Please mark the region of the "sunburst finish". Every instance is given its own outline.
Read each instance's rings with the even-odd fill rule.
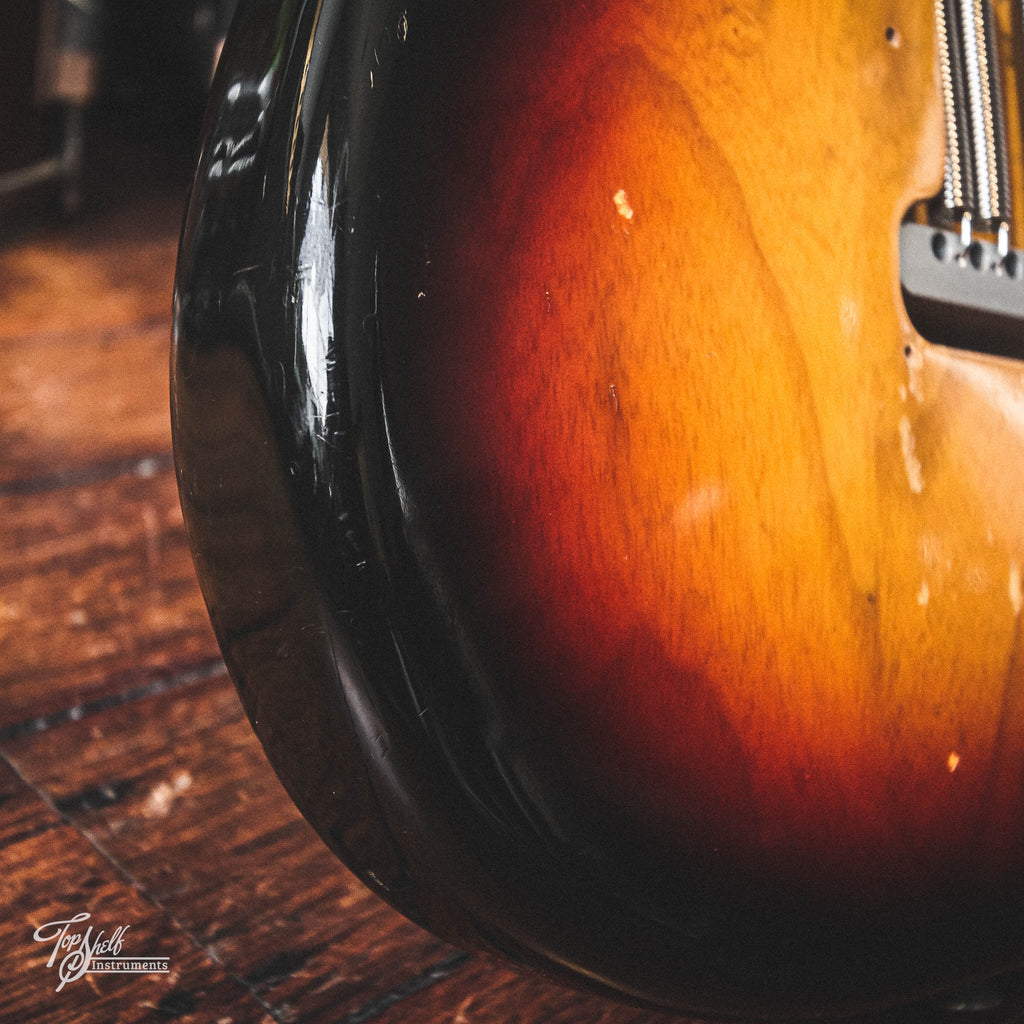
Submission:
[[[906,988],[929,992],[967,947],[963,978],[1018,964],[1017,937],[980,955],[981,902],[1019,898],[1024,851],[1024,363],[934,346],[915,332],[900,298],[899,225],[911,208],[940,190],[944,141],[930,4],[530,0],[467,13],[458,5],[295,5],[297,23],[255,155],[230,190],[203,163],[180,268],[175,410],[183,501],[217,630],[265,744],[307,814],[349,860],[360,861],[359,840],[337,837],[325,769],[311,767],[279,696],[282,666],[255,629],[320,652],[298,660],[303,673],[333,657],[352,728],[365,753],[357,788],[367,821],[383,814],[377,860],[399,859],[433,911],[384,883],[389,899],[442,931],[444,914],[422,892],[445,843],[486,804],[485,830],[522,812],[548,843],[572,843],[565,808],[537,780],[554,765],[565,802],[607,809],[620,838],[631,830],[681,867],[683,904],[707,881],[716,894],[756,888],[879,924],[910,907],[921,936],[937,922],[971,921]],[[475,922],[493,899],[499,949],[568,967],[632,996],[703,1012],[752,1013],[758,998],[737,981],[630,983],[579,938],[539,938],[515,914],[536,908],[510,881],[506,905],[484,856],[467,838],[453,861],[449,895]],[[203,437],[222,431],[200,409],[216,374],[217,403],[245,395],[260,456],[238,494],[272,494],[275,513],[252,531],[249,555],[218,541],[218,495]],[[311,557],[308,627],[233,614],[232,564],[261,557],[291,589],[296,574],[273,560],[286,539]],[[765,970],[765,1012],[818,1012],[830,999]],[[1005,5],[997,5],[1006,55],[1019,53]],[[859,937],[849,947],[850,977],[868,977]],[[211,354],[221,344],[243,353],[237,374]],[[302,684],[318,708],[331,686]],[[429,762],[436,780],[409,782]],[[362,794],[366,776],[387,798]]]

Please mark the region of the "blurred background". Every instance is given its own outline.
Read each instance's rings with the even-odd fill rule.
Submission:
[[[165,180],[187,178],[193,160],[210,78],[237,0],[168,0],[158,3],[141,3],[136,0],[5,0],[5,30],[0,35],[0,215],[7,227],[39,216],[72,216],[117,194],[128,179]]]

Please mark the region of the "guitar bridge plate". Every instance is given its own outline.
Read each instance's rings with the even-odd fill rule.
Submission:
[[[1024,251],[1011,249],[1004,254],[995,243],[975,238],[965,247],[958,232],[907,222],[900,229],[900,272],[904,304],[915,329],[928,341],[950,347],[1014,358],[1024,358]]]

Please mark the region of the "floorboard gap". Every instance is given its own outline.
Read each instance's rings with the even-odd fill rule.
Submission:
[[[76,721],[124,705],[147,699],[160,694],[184,688],[207,680],[226,671],[222,660],[217,658],[167,676],[153,680],[143,685],[86,701],[56,712],[38,716],[0,728],[0,745],[30,734],[37,734],[66,723]]]
[[[468,953],[460,952],[451,956],[409,979],[394,989],[341,1019],[337,1024],[365,1024],[380,1017],[389,1009],[415,994],[431,987],[455,973],[473,958]]]
[[[62,489],[106,482],[124,476],[153,477],[174,467],[171,452],[161,451],[144,455],[81,466],[12,480],[0,483],[0,498],[29,496]]]

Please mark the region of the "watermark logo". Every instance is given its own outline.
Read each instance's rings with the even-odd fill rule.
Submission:
[[[108,937],[103,930],[95,931],[92,925],[82,927],[92,916],[87,912],[81,912],[68,919],[49,922],[38,927],[33,934],[34,941],[50,945],[51,951],[46,967],[57,969],[59,981],[55,991],[60,992],[66,985],[89,974],[104,973],[169,973],[169,959],[165,957],[141,956],[121,956],[125,934],[130,926],[126,925],[118,926]]]

